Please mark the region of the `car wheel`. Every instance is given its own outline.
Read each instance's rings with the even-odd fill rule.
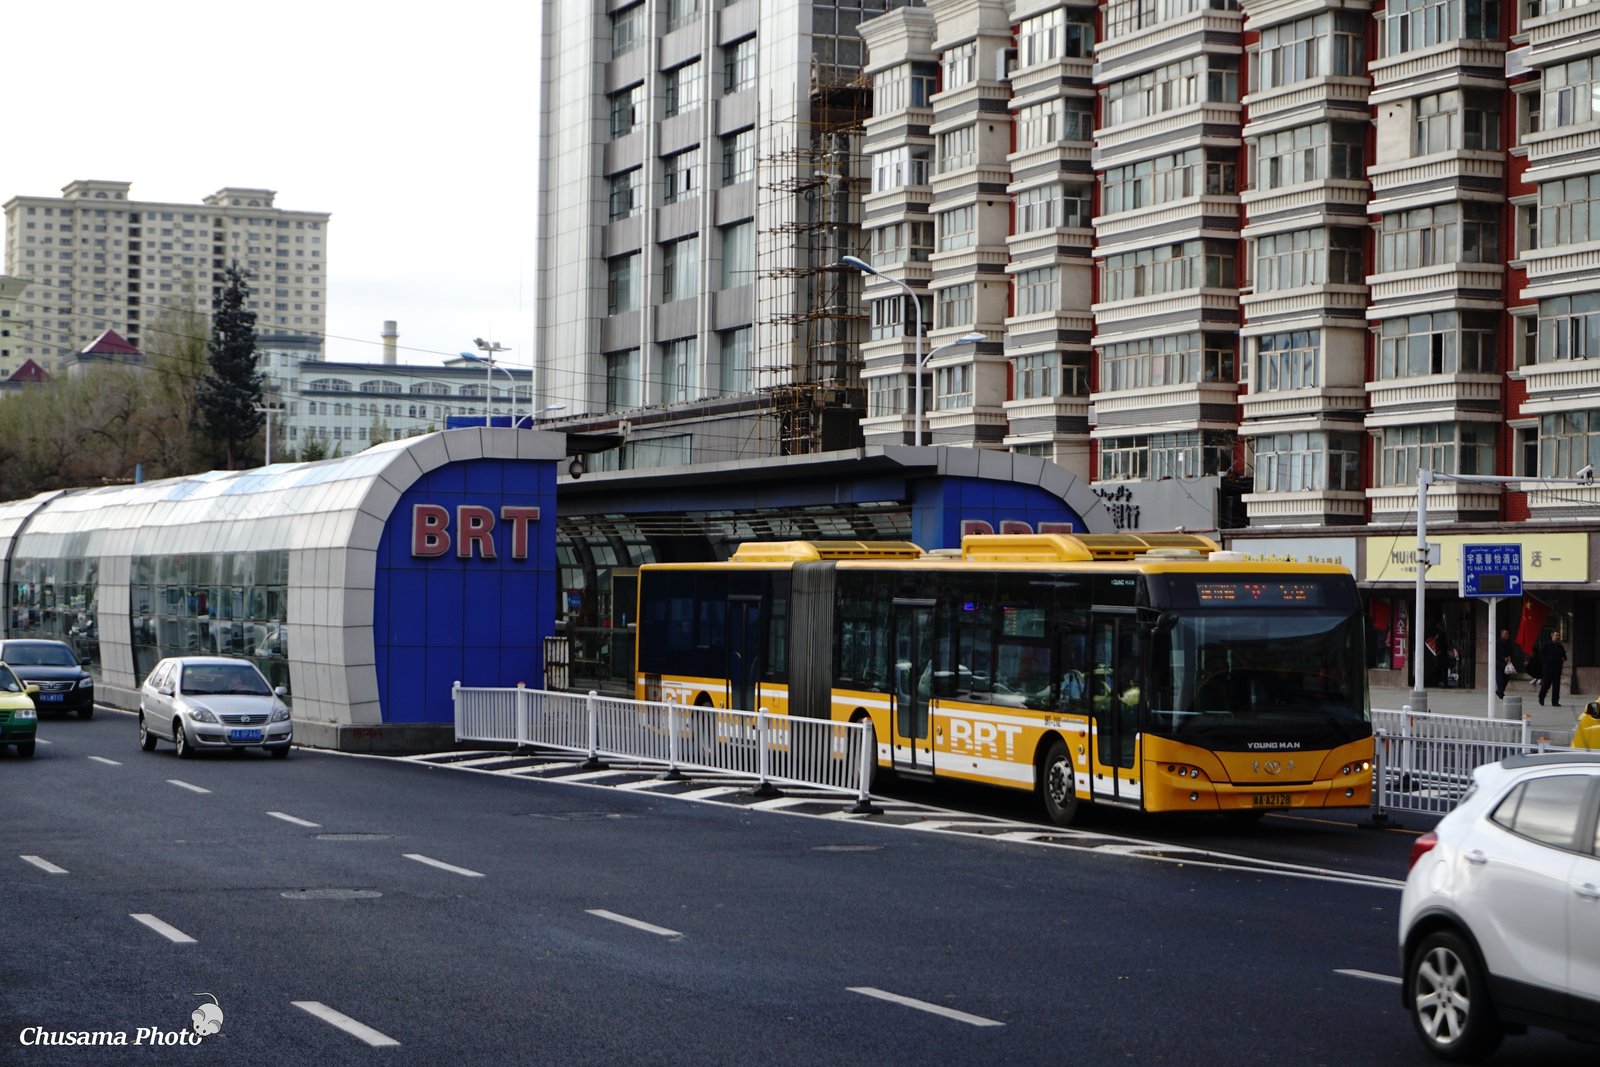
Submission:
[[[286,744],[280,747],[269,750],[272,757],[278,759],[285,759],[289,756],[291,746]]]
[[[78,716],[82,719],[86,720],[92,718],[94,714],[94,709],[92,705],[86,705],[78,710]]]
[[[191,745],[181,724],[175,720],[173,724],[174,742],[177,756],[181,759],[190,759],[194,753]]]
[[[1489,996],[1486,978],[1475,951],[1457,932],[1441,929],[1426,936],[1411,953],[1406,972],[1409,1009],[1415,1027],[1425,1046],[1438,1057],[1455,1062],[1473,1062],[1490,1054],[1505,1035]]]
[[[24,758],[32,758],[35,752],[36,746],[36,741],[28,741],[26,742],[16,742],[15,746],[18,756]]]
[[[1079,802],[1075,792],[1075,777],[1067,745],[1059,737],[1051,742],[1037,768],[1037,789],[1048,817],[1055,825],[1066,826],[1072,823],[1078,812]]]
[[[141,714],[138,721],[139,742],[142,749],[148,753],[156,748],[157,740],[154,734],[150,732],[146,718]]]

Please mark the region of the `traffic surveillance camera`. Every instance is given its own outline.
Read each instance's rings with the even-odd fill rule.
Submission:
[[[1576,472],[1575,477],[1588,481],[1593,481],[1595,472],[1593,465],[1585,465]]]

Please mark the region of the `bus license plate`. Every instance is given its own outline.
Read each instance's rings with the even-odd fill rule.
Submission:
[[[263,731],[259,729],[234,729],[230,731],[230,740],[234,741],[245,742],[261,741],[263,738]]]
[[[1258,809],[1265,808],[1287,808],[1291,806],[1291,799],[1289,794],[1283,793],[1263,793],[1253,795],[1253,807]]]

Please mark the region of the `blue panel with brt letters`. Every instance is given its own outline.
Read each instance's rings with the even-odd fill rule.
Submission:
[[[556,573],[556,475],[554,461],[481,459],[448,464],[420,478],[399,500],[388,520],[377,551],[374,609],[374,639],[379,697],[385,723],[451,723],[451,684],[490,687],[542,684],[543,640],[554,632]]]

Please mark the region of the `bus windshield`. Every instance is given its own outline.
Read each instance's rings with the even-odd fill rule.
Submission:
[[[1360,616],[1302,612],[1201,611],[1179,616],[1170,628],[1158,628],[1151,651],[1152,686],[1147,703],[1153,732],[1221,748],[1271,738],[1292,737],[1320,743],[1336,743],[1369,734]]]

